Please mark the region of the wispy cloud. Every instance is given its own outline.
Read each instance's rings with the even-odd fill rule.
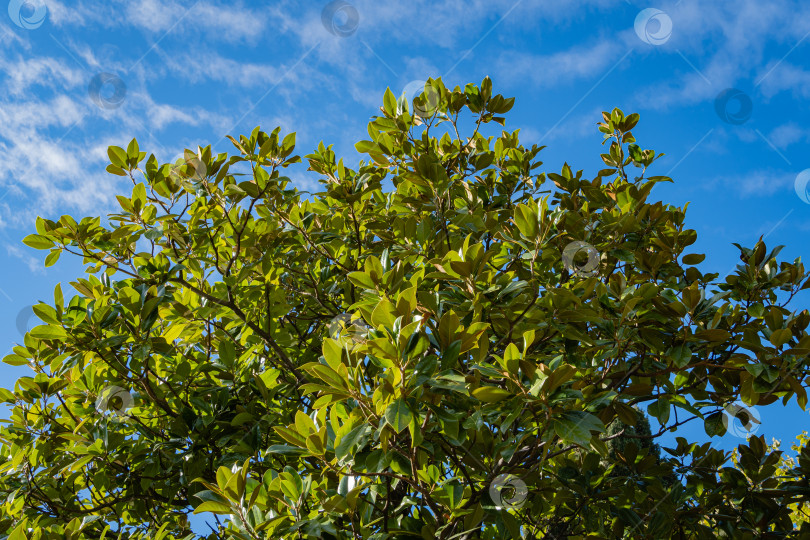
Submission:
[[[795,178],[795,172],[766,169],[751,171],[742,175],[728,175],[715,178],[704,184],[709,190],[721,190],[728,195],[736,195],[736,198],[746,198],[770,196],[785,191],[792,191]]]
[[[3,76],[7,93],[17,97],[21,96],[33,87],[48,87],[54,89],[71,89],[86,83],[87,79],[83,72],[65,63],[64,60],[48,57],[23,58],[18,56],[12,59],[0,54],[0,72]]]
[[[239,41],[251,41],[257,39],[266,28],[267,19],[265,10],[247,8],[242,3],[215,3],[202,1],[182,4],[176,1],[142,0],[138,2],[125,2],[125,15],[127,23],[152,32],[164,32],[176,29],[179,35],[200,34],[216,34],[218,41],[232,42]]]
[[[788,91],[794,96],[806,99],[810,98],[810,71],[787,62],[783,62],[776,66],[777,60],[770,61],[761,71],[764,78],[760,87],[764,96],[769,98],[783,91]],[[807,48],[810,49],[810,43]]]
[[[218,42],[255,42],[267,29],[269,9],[249,8],[242,2],[179,1],[171,0],[143,0],[136,2],[121,0],[105,3],[80,0],[69,4],[56,0],[48,0],[49,22],[58,27],[70,27],[92,25],[108,28],[124,27],[135,28],[153,35],[158,35],[171,31],[179,36],[200,38],[214,36]]]
[[[673,36],[664,47],[652,48],[638,39],[631,28],[634,11],[622,0],[557,0],[540,3],[511,0],[460,0],[397,2],[353,1],[361,19],[356,34],[345,40],[328,32],[320,18],[323,5],[284,1],[270,6],[220,0],[159,0],[98,2],[49,0],[48,28],[35,31],[49,47],[46,54],[30,52],[33,33],[0,25],[0,90],[0,150],[10,157],[0,167],[0,196],[29,200],[26,209],[85,208],[110,202],[115,180],[104,173],[106,144],[124,144],[134,135],[168,160],[182,147],[217,139],[227,132],[245,130],[248,123],[300,131],[299,144],[313,144],[319,132],[337,131],[336,148],[350,149],[365,121],[350,105],[374,115],[386,85],[398,92],[411,80],[440,75],[469,52],[447,83],[453,85],[471,71],[488,73],[503,87],[561,88],[597,80],[633,49],[626,63],[659,55],[682,68],[663,80],[640,77],[625,91],[634,108],[663,108],[710,101],[724,88],[769,73],[759,88],[765,97],[789,90],[806,98],[810,74],[796,64],[802,56],[778,60],[773,51],[787,53],[803,35],[810,10],[795,1],[712,3],[683,0],[667,11],[673,20]],[[90,78],[104,70],[124,77],[128,93],[122,107],[105,111],[94,106],[86,94]],[[550,137],[567,140],[592,136],[599,110],[591,103],[572,111]],[[772,128],[758,127],[776,147],[783,149],[808,139],[808,133],[796,122]],[[771,188],[762,172],[742,181],[741,195]],[[593,26],[593,20],[609,12],[630,16],[626,24]],[[579,39],[556,42],[548,28],[576,30]],[[732,136],[759,141],[757,133],[740,128]],[[536,33],[542,22],[547,31],[526,46],[525,36]],[[247,111],[252,112],[238,127],[232,126]],[[532,139],[532,128],[526,125],[523,135]],[[302,109],[301,95],[313,100]],[[97,34],[98,39],[86,40],[84,32]],[[12,218],[0,207],[4,223]],[[112,34],[125,37],[108,43]],[[254,106],[272,91],[259,109]],[[487,34],[497,23],[499,31]]]
[[[699,72],[684,63],[684,69],[664,81],[656,81],[638,91],[638,97],[644,106],[659,109],[679,105],[687,105],[713,99],[724,88],[737,86],[753,93],[756,86],[760,84],[764,92],[790,85],[791,75],[785,73],[787,66],[781,64],[764,78],[759,80],[772,67],[781,60],[771,58],[777,50],[782,55],[790,52],[810,30],[807,21],[810,17],[810,4],[793,0],[780,0],[764,3],[753,0],[742,0],[738,2],[700,2],[696,0],[683,0],[667,12],[673,23],[673,35],[662,53],[680,54],[697,58],[694,66]],[[793,72],[792,79],[798,82],[800,74]],[[798,49],[793,54],[803,54]]]
[[[585,78],[591,78],[603,72],[628,50],[616,40],[605,39],[585,45],[578,45],[563,51],[547,54],[534,54],[525,52],[511,51],[502,54],[495,68],[498,79],[512,83],[519,81],[531,81],[535,86],[542,87],[557,86]]]
[[[810,142],[810,129],[804,128],[793,122],[789,122],[776,127],[768,134],[767,138],[772,144],[781,149],[785,149],[794,144],[801,142]]]
[[[165,52],[160,52],[162,63],[161,67],[176,78],[187,81],[193,84],[205,81],[212,81],[222,83],[230,87],[254,87],[271,84],[279,79],[285,72],[284,66],[271,64],[248,62],[226,57],[213,51],[204,50],[178,55]],[[298,79],[301,75],[293,74],[292,79]]]
[[[6,249],[7,255],[21,260],[28,268],[31,273],[41,275],[46,273],[42,261],[36,258],[18,246],[6,244]]]

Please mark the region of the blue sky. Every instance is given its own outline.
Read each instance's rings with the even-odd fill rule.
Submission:
[[[783,258],[807,257],[810,209],[807,187],[810,164],[810,3],[784,0],[704,2],[685,0],[649,4],[633,0],[504,1],[448,0],[321,2],[127,1],[10,1],[7,16],[0,10],[0,254],[0,353],[19,340],[18,315],[35,301],[52,299],[53,287],[81,275],[81,265],[67,258],[45,270],[43,254],[23,246],[20,239],[33,231],[34,216],[102,215],[115,209],[114,193],[127,187],[120,178],[105,173],[107,145],[124,146],[133,137],[162,161],[175,160],[187,146],[212,144],[217,152],[233,149],[225,134],[249,133],[255,125],[297,132],[299,154],[305,154],[323,140],[349,161],[358,159],[352,143],[365,137],[368,118],[377,112],[386,86],[399,94],[410,82],[441,76],[449,87],[492,77],[495,91],[516,98],[506,129],[520,129],[523,144],[544,144],[545,171],[557,171],[565,161],[592,178],[601,167],[601,137],[595,126],[601,111],[617,107],[642,114],[635,134],[641,145],[668,154],[656,163],[655,173],[673,176],[675,184],[659,184],[652,196],[677,204],[690,203],[686,221],[699,235],[694,251],[706,253],[705,271],[730,272],[738,260],[732,241],[750,246],[762,235],[770,246],[784,243]],[[791,441],[799,429],[810,427],[810,417],[794,405],[787,412],[778,405],[758,409],[763,421],[758,433]],[[300,189],[316,187],[317,177],[301,166],[290,174]],[[0,367],[0,384],[10,387],[26,368]],[[717,443],[729,448],[741,440],[729,434]],[[808,306],[806,293],[795,307]]]

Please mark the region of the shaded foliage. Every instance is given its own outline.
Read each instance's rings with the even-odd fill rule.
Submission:
[[[647,174],[659,154],[638,145],[632,132],[640,117],[615,109],[602,117],[606,168],[589,180],[566,164],[559,173],[540,173],[539,146],[523,147],[518,132],[494,132],[514,103],[483,83],[450,90],[436,79],[411,103],[388,92],[357,149],[369,158],[351,169],[323,144],[306,157],[323,190],[309,195],[292,188],[284,169],[297,161],[294,136],[257,130],[233,140],[233,155],[200,148],[176,164],[161,164],[132,141],[127,148],[110,147],[108,172],[133,179],[132,194],[119,196],[120,212],[101,218],[38,220],[27,245],[49,251],[47,266],[66,253],[81,257],[90,275],[70,283],[77,293],[66,299],[61,288],[34,309],[41,321],[4,361],[36,371],[0,395],[12,408],[10,422],[0,430],[0,526],[14,538],[179,538],[189,535],[188,513],[210,511],[222,517],[214,538],[552,538],[555,530],[598,538],[778,538],[798,534],[789,505],[807,501],[810,448],[803,447],[795,467],[774,478],[779,456],[755,436],[740,447],[736,468],[729,453],[679,437],[676,447],[659,449],[654,439],[690,418],[703,423],[709,436],[724,435],[726,407],[739,399],[750,405],[807,400],[810,314],[785,307],[809,281],[801,261],[783,261],[761,241],[741,249],[741,262],[728,277],[701,272],[702,255],[686,252],[698,235],[684,224],[685,208],[648,200],[655,185],[670,178]],[[664,427],[651,433],[640,408]]]

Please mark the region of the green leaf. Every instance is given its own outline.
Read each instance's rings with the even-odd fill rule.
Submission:
[[[385,112],[392,116],[396,116],[397,107],[396,104],[396,97],[390,89],[391,88],[386,88],[383,98],[383,108]]]
[[[4,357],[3,360],[4,363],[14,366],[28,365],[29,361],[25,358],[22,357],[15,354],[11,354]]]
[[[351,452],[354,446],[358,444],[367,434],[371,429],[371,427],[364,423],[355,427],[348,433],[342,437],[335,447],[335,457],[339,460],[341,460]]]
[[[375,290],[376,286],[371,277],[368,273],[360,271],[356,271],[351,273],[347,276],[350,281],[355,285],[361,288]]]
[[[452,481],[443,487],[443,491],[447,498],[448,504],[451,509],[457,509],[463,498],[464,486],[460,482]]]
[[[291,153],[295,146],[296,142],[296,132],[291,132],[284,137],[281,144],[281,149],[282,157],[285,157]]]
[[[671,410],[671,406],[666,396],[662,396],[656,401],[647,406],[647,412],[652,416],[656,418],[661,425],[666,425],[669,419]]]
[[[391,302],[386,299],[382,299],[372,312],[371,319],[372,324],[376,327],[382,327],[393,328],[396,320],[395,314],[396,310],[395,306]]]
[[[442,371],[453,368],[458,360],[462,343],[462,340],[455,340],[442,352],[441,363],[440,363]]]
[[[386,408],[385,415],[386,420],[394,429],[398,433],[407,428],[412,419],[413,415],[405,401],[400,398],[394,401]]]
[[[724,420],[724,416],[723,412],[717,412],[707,416],[704,420],[704,429],[707,435],[711,437],[724,435],[726,431],[726,426]]]
[[[140,154],[139,146],[137,141],[134,137],[127,146],[126,155],[129,161],[135,163],[139,160]]]
[[[104,169],[108,172],[115,175],[120,176],[128,176],[128,174],[123,168],[110,164]]]
[[[309,451],[305,449],[288,445],[271,445],[266,449],[266,453],[271,454],[276,454],[288,456],[293,456],[297,457],[310,455]]]
[[[306,447],[306,437],[304,436],[296,430],[280,426],[273,426],[273,430],[280,435],[283,439],[292,444],[299,447],[304,448]]]
[[[65,330],[61,326],[47,325],[42,325],[34,327],[30,332],[30,335],[38,339],[49,340],[64,340],[67,336]]]
[[[521,204],[516,207],[514,213],[515,222],[519,230],[525,237],[531,241],[533,241],[537,235],[539,230],[538,225],[538,214],[536,209],[527,205]]]
[[[437,79],[414,102],[420,114],[407,114],[409,99],[387,90],[357,149],[362,159],[339,158],[336,146],[320,142],[305,159],[322,187],[303,193],[281,169],[294,162],[295,134],[257,129],[230,138],[237,150],[194,145],[183,156],[194,164],[160,164],[152,154],[133,183],[121,182],[116,213],[106,216],[39,218],[25,244],[43,250],[46,266],[69,257],[88,274],[72,280],[75,292],[34,308],[42,322],[6,354],[5,363],[19,367],[19,380],[0,391],[8,419],[0,428],[4,485],[0,529],[17,537],[103,538],[106,520],[91,515],[50,520],[37,516],[31,500],[42,508],[75,509],[92,479],[96,501],[122,499],[104,511],[132,525],[155,523],[147,535],[159,539],[182,530],[171,503],[188,496],[188,509],[224,514],[212,537],[323,538],[353,536],[514,538],[539,534],[555,517],[568,518],[579,537],[675,537],[684,500],[708,537],[729,519],[714,501],[730,502],[739,526],[758,531],[785,531],[788,519],[739,502],[752,493],[785,499],[806,475],[753,437],[736,465],[685,426],[670,426],[675,414],[703,419],[727,400],[740,399],[750,406],[805,405],[810,316],[788,289],[810,286],[800,259],[778,259],[778,249],[763,243],[740,249],[743,264],[727,275],[699,272],[705,256],[688,252],[698,239],[681,206],[650,193],[666,177],[646,176],[661,153],[646,148],[629,133],[639,115],[608,111],[602,118],[608,168],[589,178],[566,163],[559,174],[544,171],[539,147],[514,125],[491,129],[514,104],[486,81],[448,89]],[[532,488],[526,508],[484,507],[495,476],[513,473]],[[567,245],[600,245],[602,275],[589,277],[564,270]],[[126,177],[146,157],[134,139],[125,148],[109,147],[109,173]],[[677,468],[703,459],[707,473],[682,487]],[[12,281],[1,286],[22,305],[38,303],[34,293]],[[332,6],[336,32],[353,19],[352,6]],[[707,434],[722,434],[725,411],[705,418]],[[7,335],[27,323],[25,311],[7,321]],[[657,420],[672,428],[665,441],[649,425]],[[432,508],[408,510],[430,494]],[[427,490],[421,494],[406,483],[417,478]],[[129,405],[123,415],[113,414],[118,400]],[[537,467],[544,446],[554,455]],[[630,493],[641,482],[648,493]]]
[[[23,238],[23,243],[28,246],[39,250],[50,249],[54,247],[54,242],[47,237],[36,234],[32,234]]]
[[[514,375],[517,375],[519,370],[519,362],[521,358],[521,354],[519,348],[514,343],[510,343],[507,347],[504,353],[504,365],[508,372]]]
[[[355,144],[355,148],[360,154],[376,153],[380,153],[380,147],[375,143],[371,141],[363,140]]]
[[[589,413],[582,411],[566,411],[552,421],[555,433],[564,441],[574,443],[583,446],[587,446],[592,436],[591,431],[605,432],[604,424],[595,416]]]
[[[26,523],[23,521],[15,528],[11,532],[5,540],[29,540],[25,533],[25,527]]]
[[[757,302],[750,305],[747,309],[747,313],[752,317],[759,319],[763,318],[764,312],[764,307],[762,303]]]
[[[682,261],[684,264],[691,265],[696,265],[702,262],[705,258],[705,254],[689,254],[683,256]]]
[[[127,153],[124,149],[117,146],[108,146],[108,156],[112,164],[116,166],[120,167],[124,169],[128,169],[127,159]]]
[[[195,508],[193,513],[196,514],[206,512],[217,514],[229,514],[233,513],[233,509],[229,505],[218,502],[212,501],[206,501],[196,508]]]
[[[672,359],[673,362],[677,367],[682,368],[688,364],[692,357],[692,352],[688,345],[683,344],[667,349],[666,356]]]
[[[57,314],[55,309],[49,305],[40,303],[31,307],[34,312],[43,322],[54,325],[61,325],[61,321],[58,320]]]
[[[727,341],[731,338],[731,334],[727,331],[722,329],[715,328],[696,332],[695,336],[699,339],[704,340],[711,342],[723,342]]]
[[[785,328],[783,329],[778,329],[772,332],[769,340],[774,346],[778,348],[789,342],[792,336],[791,330]]]
[[[51,267],[57,262],[60,257],[62,253],[61,249],[52,249],[50,253],[46,257],[44,263],[45,267]]]
[[[497,387],[485,386],[472,390],[472,395],[479,400],[489,403],[498,402],[513,396],[511,392]]]
[[[219,358],[222,364],[229,368],[233,366],[236,358],[236,354],[234,345],[231,341],[226,339],[220,342],[218,349]]]

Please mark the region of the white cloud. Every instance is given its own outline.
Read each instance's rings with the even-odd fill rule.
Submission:
[[[784,149],[798,142],[806,141],[810,141],[810,130],[801,127],[794,122],[789,122],[773,129],[769,134],[767,138],[772,144],[779,148]]]
[[[12,44],[16,44],[26,48],[30,48],[30,44],[8,26],[0,21],[0,44],[5,48]]]
[[[0,83],[5,92],[0,97],[0,152],[4,157],[0,164],[0,226],[29,226],[35,215],[72,211],[95,214],[111,210],[120,179],[103,171],[108,161],[106,149],[110,144],[125,145],[135,133],[143,133],[145,122],[149,130],[158,131],[173,123],[199,125],[206,118],[222,120],[220,115],[206,115],[200,110],[191,112],[172,105],[155,102],[145,89],[130,90],[123,105],[119,109],[105,110],[97,108],[87,96],[85,85],[90,72],[69,67],[72,62],[50,57],[37,57],[27,62],[0,56],[0,65],[8,75]]]
[[[31,273],[38,274],[45,274],[44,262],[23,251],[20,247],[13,245],[7,243],[6,250],[8,255],[22,260],[26,265]]]
[[[744,198],[770,196],[779,192],[792,191],[795,178],[795,172],[789,172],[773,170],[754,170],[741,175],[716,177],[707,183],[706,187],[713,189],[721,189],[724,194],[736,194],[738,198]]]
[[[202,2],[189,12],[191,27],[195,29],[197,22],[211,32],[216,34],[224,41],[253,41],[261,37],[266,30],[268,21],[266,11],[261,9],[248,9],[233,3],[222,6],[215,5],[211,3]]]
[[[169,130],[179,126],[211,126],[217,134],[242,131],[266,117],[265,130],[282,123],[285,131],[304,128],[298,142],[315,138],[314,133],[340,125],[344,136],[335,146],[349,148],[366,121],[346,111],[347,96],[374,114],[386,85],[398,90],[412,79],[440,75],[469,52],[452,77],[471,69],[491,71],[498,85],[564,86],[578,81],[584,91],[630,50],[637,52],[616,70],[621,71],[645,54],[658,55],[676,68],[672,76],[642,89],[636,94],[648,108],[710,101],[726,86],[752,87],[756,79],[775,67],[759,87],[766,97],[787,90],[808,97],[810,73],[789,63],[805,54],[810,39],[779,65],[771,56],[788,52],[806,30],[808,8],[787,0],[764,4],[750,0],[718,4],[684,0],[669,9],[675,27],[670,42],[658,49],[639,41],[632,28],[632,20],[583,29],[575,46],[562,50],[551,31],[526,40],[524,32],[536,32],[542,21],[574,28],[616,5],[629,12],[624,0],[522,2],[496,0],[384,2],[353,0],[361,20],[356,34],[347,40],[330,34],[320,21],[323,4],[280,4],[259,7],[242,1],[230,5],[222,0],[159,0],[68,3],[50,0],[49,22],[55,34],[87,69],[81,68],[60,51],[56,57],[9,58],[9,49],[29,47],[27,34],[0,26],[0,67],[6,76],[0,79],[0,150],[11,157],[0,168],[0,189],[14,185],[15,196],[27,197],[26,206],[50,209],[109,202],[114,179],[103,173],[107,144],[124,144],[136,133],[144,150],[177,149],[178,137]],[[90,76],[100,71],[123,72],[153,45],[157,45],[126,77],[129,91],[123,107],[109,111],[95,109],[85,95]],[[583,113],[579,109],[556,129],[552,138],[594,136],[599,109]],[[808,133],[794,123],[774,128],[767,137],[782,149],[807,139]],[[87,45],[77,28],[122,32],[121,50],[92,41]],[[741,196],[774,188],[767,170],[735,182]],[[311,89],[327,96],[312,119],[311,109],[295,110],[296,96]],[[212,92],[219,105],[213,112],[195,105],[194,91]],[[173,84],[171,104],[155,101],[150,94]],[[523,139],[535,139],[545,130],[525,126]],[[223,43],[256,44],[246,55]],[[747,127],[730,136],[760,138]],[[190,130],[189,146],[201,142],[197,138],[198,129]],[[678,51],[698,67],[700,75],[679,57]],[[124,44],[133,34],[137,43],[127,51]],[[272,88],[272,93],[254,110],[257,100]],[[248,117],[234,129],[233,124],[246,112]],[[65,142],[57,140],[75,125]],[[299,61],[304,53],[318,44],[309,56]],[[79,35],[75,43],[62,35]],[[271,32],[273,46],[264,44]]]
[[[127,0],[118,0],[108,3],[80,1],[68,5],[56,0],[48,0],[49,20],[55,26],[78,26],[95,25],[108,28],[123,27],[135,27],[147,33],[160,36],[169,32],[188,37],[215,37],[218,42],[253,42],[261,37],[267,29],[269,10],[246,8],[243,2],[180,2],[173,0],[142,0],[135,2]]]
[[[35,130],[53,127],[66,127],[77,123],[84,119],[86,106],[79,103],[64,95],[58,95],[49,100],[39,100],[33,99],[25,101],[17,100],[5,103],[0,108],[0,134],[5,136],[17,134],[21,131],[28,130]]]
[[[507,0],[418,0],[391,2],[381,2],[374,0],[357,0],[355,5],[360,16],[359,34],[372,39],[372,43],[397,41],[411,44],[428,43],[447,49],[454,49],[459,57],[471,47],[491,29],[497,26],[500,31],[493,31],[493,35],[486,38],[497,41],[497,35],[514,28],[535,30],[539,21],[569,22],[612,6],[623,4],[622,0],[549,0],[542,2]],[[478,45],[483,53],[492,41]],[[377,29],[386,29],[382,33]]]
[[[503,53],[495,66],[497,79],[511,83],[529,81],[540,87],[556,86],[585,78],[596,78],[620,58],[628,49],[615,40],[606,39],[587,45],[576,45],[570,49],[545,55],[514,51]]]
[[[325,29],[320,5],[301,14],[291,9],[277,9],[274,15],[279,21],[279,32],[293,34],[304,49],[319,45],[313,55],[339,72],[344,87],[334,90],[346,92],[359,104],[376,109],[385,86],[405,85],[413,79],[444,75],[446,84],[453,85],[447,72],[452,68],[452,78],[465,78],[457,74],[468,65],[482,58],[491,58],[494,43],[513,40],[513,30],[518,29],[534,32],[541,20],[569,23],[615,5],[621,4],[621,0],[555,0],[539,3],[504,0],[447,0],[443,1],[417,0],[393,2],[378,2],[371,0],[352,1],[359,17],[356,33],[349,40],[333,35]],[[579,73],[600,62],[585,51],[580,56],[568,58],[566,68]],[[407,58],[389,54],[395,44],[401,44],[403,51],[415,51],[426,47],[429,51]],[[494,71],[503,63],[497,60],[489,61]],[[520,59],[530,66],[533,58],[530,54]],[[550,60],[559,63],[567,61],[560,56]],[[322,83],[334,88],[335,83],[328,79]],[[606,39],[603,49],[611,46]]]
[[[132,99],[138,101],[136,108],[144,110],[149,131],[160,131],[169,124],[178,123],[194,126],[202,124],[201,117],[167,104],[156,103],[147,92],[142,91],[133,95]]]
[[[241,61],[225,57],[213,51],[197,51],[178,55],[158,51],[162,58],[163,67],[175,76],[191,83],[199,83],[207,80],[224,83],[229,86],[240,87],[253,87],[270,86],[279,80],[287,70],[270,64],[261,64]],[[296,72],[288,73],[288,78],[296,79]]]
[[[155,104],[148,112],[150,124],[159,130],[169,123],[179,122],[191,125],[195,125],[200,122],[187,113],[168,105],[163,105]]]
[[[760,77],[762,80],[760,87],[764,96],[769,98],[783,91],[789,91],[795,96],[807,99],[810,98],[810,71],[791,64],[787,61],[779,63],[775,60],[770,62],[762,70]]]
[[[43,57],[7,59],[4,55],[0,60],[0,71],[6,76],[6,87],[9,94],[19,96],[29,91],[32,87],[73,88],[87,83],[87,77],[83,72],[66,65],[65,60],[47,57]]]
[[[673,23],[672,38],[656,52],[663,54],[685,56],[694,66],[679,58],[666,59],[677,65],[678,61],[683,66],[669,80],[654,83],[639,91],[638,95],[645,107],[664,108],[676,105],[691,104],[713,99],[725,88],[736,87],[753,91],[760,79],[777,61],[772,59],[772,48],[786,55],[807,33],[806,21],[810,18],[810,4],[793,0],[777,0],[765,3],[754,0],[741,0],[737,2],[703,2],[696,0],[683,0],[668,11]],[[778,85],[780,70],[785,76],[783,64],[761,81],[763,92]],[[789,54],[802,55],[801,46]],[[792,85],[793,81],[785,81],[781,86]]]
[[[83,25],[93,22],[97,23],[106,20],[114,20],[112,6],[105,3],[94,3],[97,5],[90,5],[84,2],[72,2],[69,6],[58,0],[47,0],[46,4],[48,9],[47,22],[56,26]]]

